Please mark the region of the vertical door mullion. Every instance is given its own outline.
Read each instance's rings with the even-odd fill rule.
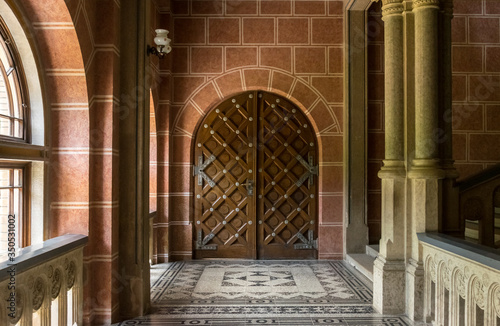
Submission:
[[[252,252],[253,259],[257,259],[258,245],[258,205],[257,207],[258,202],[257,199],[259,191],[258,190],[258,161],[259,157],[258,154],[259,142],[258,135],[259,107],[259,103],[258,92],[254,91],[253,94],[253,98],[252,111],[251,115],[253,116],[252,127],[252,142],[254,143],[253,147],[252,156],[253,161],[251,165],[253,172],[251,176],[254,183],[253,195],[251,201],[252,208],[251,213],[251,219],[253,222],[253,254]]]

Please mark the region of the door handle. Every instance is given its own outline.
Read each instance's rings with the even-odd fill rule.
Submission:
[[[253,196],[254,181],[252,180],[247,180],[247,182],[240,185],[242,186],[246,186],[248,196]]]

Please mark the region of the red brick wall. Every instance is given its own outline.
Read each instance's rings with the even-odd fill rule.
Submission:
[[[153,97],[155,98],[156,114],[157,162],[157,216],[154,221],[153,230],[153,251],[153,262],[158,263],[168,261],[169,233],[169,225],[168,214],[169,210],[170,150],[170,128],[171,96],[172,62],[175,57],[175,52],[173,51],[163,59],[159,60],[154,57],[151,58],[152,69],[156,72],[155,78],[156,82],[153,85]],[[160,28],[168,29],[170,32],[169,37],[172,38],[172,22],[170,4],[170,0],[158,0],[156,3],[155,12],[152,16],[151,29],[151,41],[155,34],[153,29]]]
[[[343,250],[343,146],[342,128],[343,124],[343,1],[299,1],[241,0],[177,1],[173,0],[171,12],[163,15],[172,28],[173,50],[171,55],[172,69],[161,73],[171,73],[172,79],[162,83],[161,89],[171,93],[171,100],[164,106],[160,105],[160,111],[170,108],[168,116],[163,112],[158,113],[170,122],[169,126],[162,126],[170,138],[163,146],[168,148],[169,156],[163,164],[169,166],[170,183],[158,193],[159,207],[161,197],[168,197],[162,223],[156,226],[160,234],[171,228],[169,259],[190,259],[192,247],[192,211],[191,168],[193,161],[191,157],[191,145],[196,124],[212,106],[233,94],[254,89],[270,91],[287,97],[307,113],[319,136],[320,154],[320,258],[341,258]],[[158,121],[159,132],[164,121]]]
[[[454,158],[462,179],[500,162],[500,2],[496,0],[454,0],[453,37],[453,126]]]
[[[118,314],[118,294],[119,281],[116,277],[118,268],[118,193],[117,189],[118,175],[117,111],[113,109],[119,104],[118,72],[119,62],[119,0],[109,0],[68,1],[56,0],[42,1],[34,0],[21,1],[33,26],[45,71],[46,90],[50,105],[51,132],[50,189],[49,237],[53,237],[67,233],[89,234],[89,242],[84,251],[84,321],[86,325],[110,324],[112,318]]]
[[[152,79],[152,99],[155,109],[155,119],[154,123],[156,143],[155,152],[150,150],[151,160],[157,162],[150,167],[156,170],[156,180],[150,180],[150,185],[155,182],[156,186],[156,203],[155,208],[157,215],[153,222],[153,254],[152,252],[153,263],[163,262],[167,260],[165,247],[168,246],[168,226],[165,212],[168,211],[168,199],[164,194],[168,192],[168,144],[169,140],[168,121],[168,113],[170,110],[170,92],[167,91],[170,84],[171,75],[170,71],[172,55],[169,55],[162,60],[150,55],[150,68]],[[156,0],[151,8],[150,37],[148,44],[153,44],[153,39],[156,34],[154,29],[161,28],[171,31],[170,6],[170,0]],[[153,132],[152,123],[149,129]],[[151,118],[150,123],[154,122]]]
[[[368,66],[368,122],[367,187],[367,218],[369,230],[369,244],[378,244],[381,234],[381,180],[376,176],[382,165],[382,161],[385,155],[384,130],[384,39],[383,21],[381,19],[381,4],[378,2],[371,5],[368,14]]]

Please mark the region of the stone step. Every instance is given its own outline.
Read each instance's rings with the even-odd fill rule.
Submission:
[[[367,254],[347,254],[346,257],[346,261],[349,263],[357,270],[366,277],[372,282],[373,282],[373,265],[375,258]]]

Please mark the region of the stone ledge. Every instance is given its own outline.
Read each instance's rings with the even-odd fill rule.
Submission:
[[[419,241],[449,252],[455,254],[500,271],[500,251],[484,246],[468,242],[464,240],[447,235],[438,233],[419,233],[417,234]]]
[[[71,251],[78,248],[85,246],[88,240],[87,236],[76,234],[68,234],[47,240],[42,243],[23,248],[17,252],[14,262],[4,261],[0,263],[0,283],[10,277],[7,271],[15,264],[17,273],[20,273],[48,261]]]

